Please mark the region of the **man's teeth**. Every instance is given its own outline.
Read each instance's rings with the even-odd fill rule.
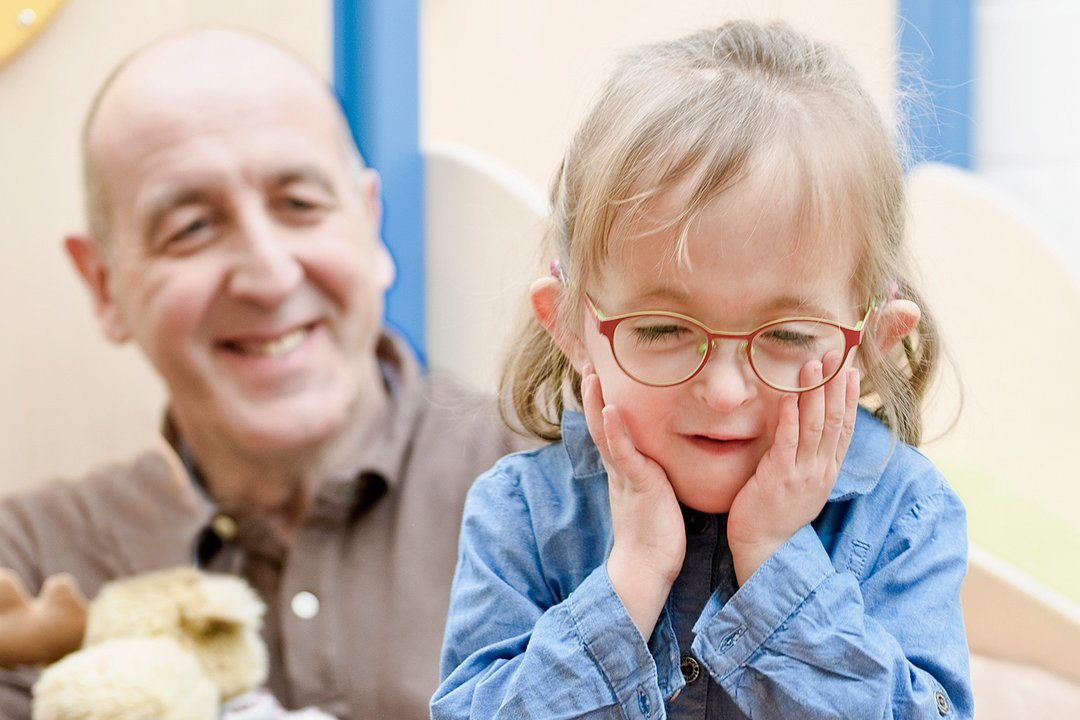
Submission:
[[[253,342],[237,343],[236,348],[243,354],[264,357],[276,357],[286,354],[300,345],[309,333],[309,328],[298,328],[275,339],[263,342]]]

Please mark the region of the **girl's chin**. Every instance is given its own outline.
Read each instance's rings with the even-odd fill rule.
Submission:
[[[702,466],[694,468],[694,472],[685,474],[681,476],[669,474],[677,498],[683,506],[700,512],[712,514],[724,514],[729,512],[737,496],[747,483],[756,469],[756,462],[750,470],[741,463],[739,467],[715,467],[711,472]]]
[[[681,492],[676,488],[676,499],[685,507],[698,512],[710,514],[724,514],[730,511],[736,492],[721,493],[711,492],[704,492],[696,490]]]

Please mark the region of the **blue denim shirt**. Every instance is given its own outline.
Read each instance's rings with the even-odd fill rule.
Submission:
[[[971,718],[973,707],[959,591],[966,569],[965,509],[934,466],[916,450],[897,441],[885,426],[860,408],[854,438],[830,497],[820,516],[776,551],[742,587],[737,587],[726,539],[726,518],[685,511],[688,540],[685,563],[650,639],[643,639],[608,580],[605,563],[612,541],[606,473],[581,414],[565,414],[562,443],[506,457],[476,482],[467,500],[441,662],[442,683],[432,700],[432,718],[755,718],[792,719]]]

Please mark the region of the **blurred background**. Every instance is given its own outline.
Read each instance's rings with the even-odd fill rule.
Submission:
[[[735,18],[781,19],[844,50],[884,112],[911,139],[911,233],[932,308],[940,317],[952,364],[935,393],[926,452],[940,465],[968,504],[973,544],[998,574],[1037,592],[1054,617],[1074,623],[1073,630],[1038,629],[987,605],[987,627],[1015,625],[1015,634],[1045,637],[1043,650],[1023,651],[1046,667],[1059,660],[1080,681],[1080,650],[1063,651],[1067,638],[1080,638],[1080,519],[1080,477],[1072,450],[1080,432],[1074,364],[1080,356],[1080,216],[1071,209],[1080,183],[1080,96],[1070,91],[1080,8],[1074,0],[673,0],[542,0],[24,0],[0,0],[0,442],[0,493],[59,476],[77,476],[96,463],[130,455],[153,440],[164,397],[158,382],[133,348],[109,346],[98,334],[87,299],[61,250],[64,234],[84,228],[78,142],[81,122],[95,90],[117,62],[158,35],[198,24],[243,26],[279,39],[302,55],[336,87],[367,160],[383,174],[386,214],[384,236],[398,261],[400,277],[389,302],[390,321],[408,336],[433,369],[491,388],[509,330],[542,259],[536,256],[549,182],[570,134],[619,51]],[[985,649],[1004,656],[1014,636],[1003,630]],[[971,605],[993,598],[985,589]]]

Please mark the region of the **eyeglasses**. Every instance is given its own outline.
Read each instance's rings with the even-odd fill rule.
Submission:
[[[740,341],[740,347],[756,376],[765,384],[780,391],[802,393],[821,387],[836,376],[853,349],[861,344],[870,314],[876,309],[877,303],[872,300],[863,319],[852,327],[819,318],[805,317],[785,318],[766,323],[747,333],[715,331],[689,316],[667,311],[647,311],[605,316],[586,293],[585,299],[595,319],[598,331],[608,339],[616,363],[632,379],[649,386],[666,387],[681,384],[696,376],[708,362],[721,340]],[[822,362],[823,377],[808,384],[802,378],[802,369],[810,362]],[[835,355],[826,362],[829,353],[840,353],[838,362]]]

